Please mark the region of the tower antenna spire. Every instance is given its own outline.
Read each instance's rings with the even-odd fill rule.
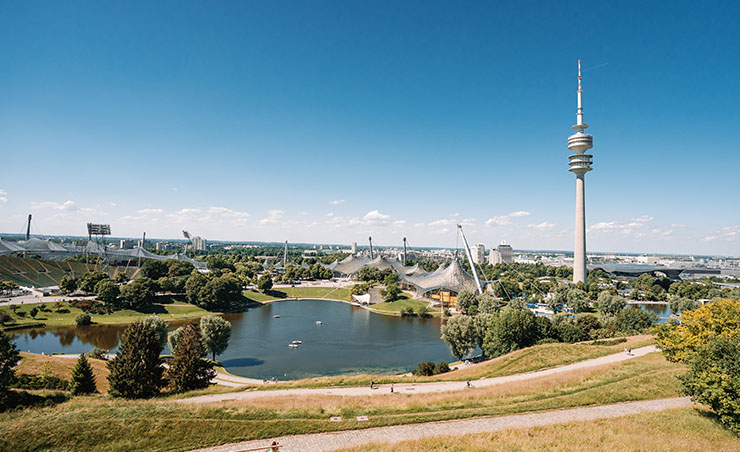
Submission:
[[[568,138],[568,148],[575,153],[569,156],[570,171],[576,174],[576,210],[574,256],[574,264],[573,283],[585,282],[586,276],[586,239],[585,216],[585,174],[592,170],[592,155],[584,153],[593,147],[593,137],[584,131],[588,126],[583,121],[582,84],[581,62],[579,58],[578,63],[577,119],[577,124],[571,127],[577,131]]]

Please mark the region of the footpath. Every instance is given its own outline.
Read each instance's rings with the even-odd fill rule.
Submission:
[[[267,450],[273,440],[280,444],[279,452],[325,452],[374,443],[390,444],[436,436],[465,435],[517,428],[527,428],[554,424],[610,418],[687,406],[691,404],[690,398],[672,398],[655,400],[634,402],[507,416],[412,424],[345,431],[277,437],[264,440],[255,440],[201,449],[191,452],[235,452],[249,450]]]
[[[177,403],[192,404],[215,403],[238,400],[247,400],[263,398],[310,395],[349,396],[367,396],[386,395],[390,394],[391,385],[377,385],[372,389],[366,386],[360,387],[312,388],[301,388],[249,391],[207,395],[176,400]],[[622,352],[597,358],[582,361],[571,364],[543,370],[499,377],[483,378],[471,381],[472,388],[487,387],[507,383],[532,379],[550,375],[622,362],[657,351],[656,346],[648,346],[636,349],[629,354]],[[397,383],[393,385],[394,393],[409,394],[435,393],[462,390],[468,389],[466,381],[443,381],[424,383]],[[262,380],[256,380],[220,374],[216,377],[219,384],[236,387],[245,384],[261,384]]]

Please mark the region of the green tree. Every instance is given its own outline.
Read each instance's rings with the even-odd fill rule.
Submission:
[[[457,301],[457,307],[468,315],[473,316],[477,314],[478,310],[478,305],[479,301],[473,293],[467,290],[463,290],[458,294]]]
[[[115,302],[120,294],[120,290],[118,285],[114,281],[110,279],[105,279],[98,282],[95,287],[95,290],[97,298],[107,303],[111,303]]]
[[[740,335],[740,301],[723,299],[707,303],[695,310],[684,311],[681,316],[681,324],[664,323],[657,328],[657,343],[668,360],[686,362],[697,349],[708,344],[709,340],[716,336],[732,337]]]
[[[79,288],[87,293],[95,293],[95,288],[98,282],[99,282],[110,277],[102,272],[92,272],[84,275],[79,279],[78,284]]]
[[[214,362],[217,356],[225,351],[228,346],[232,330],[231,323],[219,316],[207,316],[200,319],[200,331],[202,338],[203,345],[206,351],[212,353]]]
[[[216,374],[211,363],[204,359],[206,350],[202,342],[200,329],[197,324],[189,323],[184,326],[181,335],[173,351],[173,358],[170,363],[167,373],[167,378],[173,391],[180,392],[207,387],[212,379]]]
[[[199,298],[198,305],[208,310],[228,309],[232,303],[238,300],[241,295],[242,286],[240,280],[235,276],[231,274],[224,274],[223,276],[210,278],[203,288],[201,289]]]
[[[160,346],[162,349],[167,344],[168,336],[167,329],[167,325],[165,321],[160,317],[156,315],[153,315],[148,317],[143,321],[146,327],[153,331]]]
[[[500,311],[499,303],[497,299],[492,295],[487,292],[479,296],[478,309],[478,314],[494,314]]]
[[[269,273],[265,273],[257,279],[257,286],[260,291],[264,292],[268,291],[272,288],[273,284],[271,275]]]
[[[78,284],[76,279],[70,275],[66,275],[61,278],[59,286],[61,290],[68,294],[69,294],[77,290]]]
[[[740,336],[716,336],[710,338],[706,344],[698,348],[689,360],[689,372],[680,378],[683,384],[685,394],[691,396],[694,401],[708,405],[718,416],[721,423],[736,434],[740,436]]]
[[[156,283],[149,278],[145,277],[140,277],[128,284],[123,286],[120,291],[120,302],[122,307],[133,309],[140,309],[150,305],[153,298],[156,292]]]
[[[84,354],[81,354],[72,373],[69,386],[70,391],[73,395],[97,393],[97,390],[92,367]]]
[[[615,325],[618,331],[629,333],[640,333],[650,328],[658,321],[654,314],[648,313],[635,306],[631,306],[618,312],[615,318]]]
[[[158,393],[163,384],[162,376],[163,370],[160,354],[162,350],[159,340],[155,332],[142,321],[138,321],[128,326],[122,335],[118,351],[113,359],[107,365],[110,372],[108,378],[110,389],[109,394],[115,397],[134,398],[148,398]]]
[[[580,289],[572,288],[567,290],[566,294],[567,304],[575,313],[579,313],[587,311],[590,309],[590,303],[589,298],[586,292]]]
[[[185,284],[185,289],[187,301],[192,304],[198,305],[200,301],[201,292],[205,287],[208,282],[208,278],[203,274],[199,272],[193,272],[188,278]]]
[[[702,303],[688,298],[682,297],[673,297],[669,302],[669,307],[672,312],[676,314],[679,314],[685,311],[693,310],[699,308]]]
[[[486,354],[491,357],[499,356],[515,350],[533,345],[540,339],[537,324],[536,317],[530,310],[523,310],[505,309],[497,316],[493,317],[483,347]]]
[[[187,261],[180,261],[172,259],[173,260],[167,260],[168,267],[167,276],[172,277],[178,277],[189,276],[193,272],[194,268],[193,264]]]
[[[38,313],[39,312],[37,307],[33,307],[29,312],[30,317],[35,318]]]
[[[492,320],[495,314],[490,314],[480,313],[473,317],[474,334],[473,341],[475,345],[483,350],[483,345]],[[485,356],[485,350],[484,353]]]
[[[183,327],[178,327],[178,328],[174,330],[167,335],[167,342],[170,349],[172,351],[175,349],[179,340],[182,335],[183,331]]]
[[[84,326],[89,325],[92,323],[90,314],[85,312],[79,314],[75,317],[75,321],[76,325],[80,326]]]
[[[15,367],[20,362],[21,358],[16,346],[4,332],[0,332],[0,396],[4,397],[15,378]]]
[[[384,288],[386,289],[381,290],[381,294],[383,297],[384,302],[391,302],[396,301],[400,297],[401,291],[397,283],[391,282]]]
[[[615,316],[620,311],[626,307],[626,302],[624,298],[618,295],[614,295],[606,290],[600,293],[597,300],[597,307],[601,313],[607,316]]]
[[[475,346],[475,340],[476,330],[472,318],[468,316],[459,315],[448,319],[442,326],[441,333],[441,339],[448,345],[453,356],[460,360],[467,354],[473,350]]]
[[[140,269],[140,274],[145,277],[149,278],[153,280],[157,280],[163,277],[168,275],[169,267],[167,262],[159,260],[150,259],[145,261],[142,265]]]

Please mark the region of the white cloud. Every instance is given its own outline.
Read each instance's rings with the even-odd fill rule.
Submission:
[[[345,202],[345,200],[341,199],[339,200],[334,200],[330,201],[330,204],[333,205],[338,205]]]
[[[531,214],[530,212],[524,211],[517,211],[509,214],[508,215],[508,216],[513,217],[521,217],[530,216]]]
[[[433,226],[431,227],[437,226],[441,226],[453,224],[453,220],[445,219],[441,219],[428,223],[428,226]]]
[[[740,235],[740,225],[730,226],[724,227],[719,230],[712,235],[706,237],[702,240],[707,241],[721,240],[728,241],[733,241],[737,240]]]
[[[207,212],[212,215],[215,215],[223,217],[239,219],[246,219],[251,215],[247,212],[241,211],[237,211],[224,207],[211,206],[207,210]]]
[[[641,223],[653,221],[654,219],[653,217],[646,215],[641,215],[643,216],[636,217],[631,219],[631,221]]]
[[[279,209],[268,210],[268,217],[264,218],[260,220],[260,224],[264,225],[277,223],[283,220],[284,211]]]
[[[549,230],[553,229],[556,225],[555,223],[547,221],[537,224],[529,224],[528,227],[540,230]]]
[[[523,217],[531,215],[531,213],[526,211],[516,211],[505,215],[499,216],[495,216],[490,218],[485,222],[486,226],[503,226],[512,224],[512,219],[514,218]]]
[[[4,190],[0,189],[0,203],[4,203],[7,202],[7,192]]]
[[[362,219],[369,224],[385,224],[391,219],[390,215],[383,214],[376,209],[367,213]]]
[[[156,214],[163,213],[163,209],[157,208],[151,209],[153,208],[145,208],[147,209],[142,209],[137,211],[137,213],[143,215]]]
[[[78,205],[73,201],[69,200],[63,203],[60,203],[52,201],[36,202],[32,202],[31,208],[35,210],[49,209],[61,211],[73,211],[78,210]]]

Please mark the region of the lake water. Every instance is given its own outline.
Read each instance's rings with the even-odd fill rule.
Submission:
[[[244,313],[226,315],[232,325],[232,337],[227,351],[218,357],[229,371],[238,375],[259,378],[295,379],[316,376],[355,373],[384,373],[409,371],[422,361],[454,361],[447,347],[440,339],[440,319],[425,319],[384,316],[344,303],[319,300],[302,300],[272,303],[251,309]],[[15,332],[14,338],[19,350],[40,353],[74,353],[87,352],[95,347],[114,350],[126,325],[93,325],[86,327],[61,327]],[[287,346],[294,340],[304,341],[296,350]],[[180,324],[172,323],[169,327],[176,328]]]
[[[655,314],[658,318],[658,321],[662,323],[668,320],[672,314],[668,304],[637,303],[633,306],[637,306],[647,312]]]

